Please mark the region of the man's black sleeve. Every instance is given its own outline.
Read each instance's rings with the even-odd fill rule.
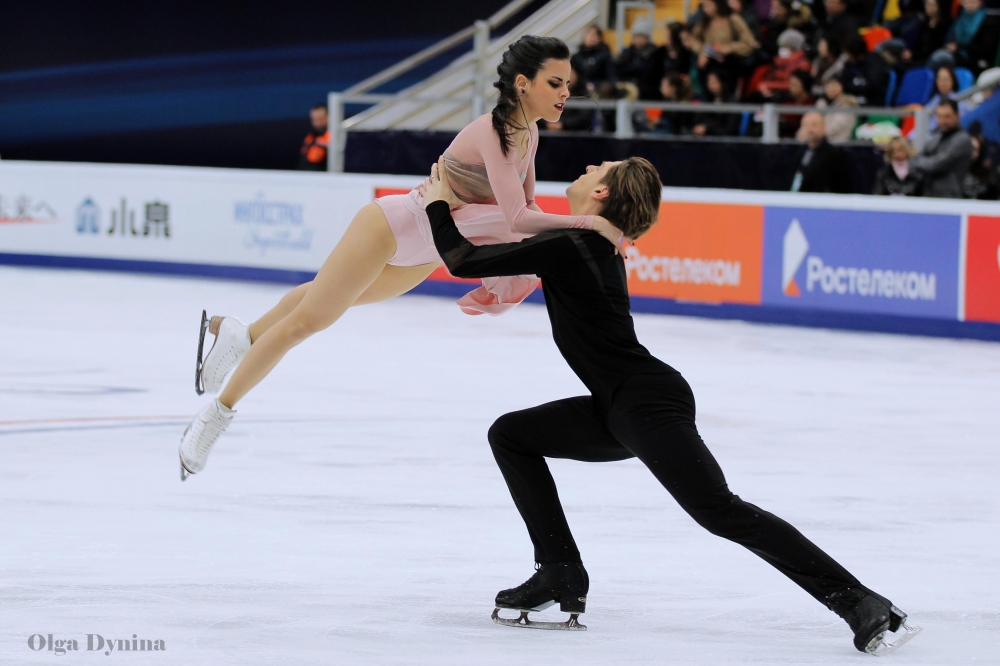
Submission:
[[[543,273],[565,260],[568,255],[576,251],[575,241],[564,231],[546,232],[519,242],[477,246],[469,242],[457,229],[447,203],[443,201],[435,201],[427,205],[426,210],[433,234],[435,246],[449,271],[456,277],[473,278],[508,276]]]

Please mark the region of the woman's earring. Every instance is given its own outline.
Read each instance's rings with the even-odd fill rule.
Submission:
[[[525,93],[525,89],[523,88],[520,89],[521,94],[524,94]]]

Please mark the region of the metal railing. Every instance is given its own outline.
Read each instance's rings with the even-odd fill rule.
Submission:
[[[771,144],[779,142],[779,122],[782,115],[802,115],[813,112],[824,114],[847,114],[857,117],[870,116],[904,118],[915,117],[914,146],[918,151],[925,145],[928,138],[932,108],[864,107],[823,107],[762,104],[657,102],[633,100],[595,100],[571,99],[566,102],[567,109],[584,109],[615,112],[614,138],[631,139],[637,134],[633,127],[633,113],[638,110],[657,109],[668,112],[724,114],[752,114],[762,124],[762,137],[754,137],[762,143]],[[345,138],[348,127],[343,127],[344,104],[376,104],[394,99],[393,94],[357,94],[335,93],[330,96],[330,124],[339,123],[343,130],[340,135]],[[441,104],[451,104],[458,108],[475,100],[474,96],[457,96],[453,97],[408,97],[411,101]],[[334,142],[331,136],[330,163],[343,167],[343,150],[347,140]]]

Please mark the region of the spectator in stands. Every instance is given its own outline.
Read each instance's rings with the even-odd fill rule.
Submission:
[[[824,0],[826,15],[818,27],[816,39],[825,38],[829,44],[835,44],[842,45],[847,52],[846,41],[849,37],[858,36],[859,23],[857,18],[848,12],[847,0]]]
[[[910,162],[915,153],[909,142],[904,137],[895,137],[890,140],[885,149],[885,164],[877,174],[873,194],[878,195],[905,196],[921,196],[923,185],[922,177],[919,173],[910,168]]]
[[[697,65],[706,87],[708,70],[720,66],[727,70],[725,75],[733,79],[745,73],[747,66],[747,60],[751,58],[758,45],[746,23],[739,15],[734,14],[725,0],[702,0],[701,15],[692,28],[692,50],[698,53]]]
[[[693,116],[691,133],[696,136],[736,136],[739,132],[741,116],[736,113],[724,113],[696,112]],[[706,86],[702,94],[702,101],[706,104],[714,104],[731,103],[735,101],[732,90],[733,85],[727,76],[727,72],[721,68],[712,68],[705,75]]]
[[[558,122],[539,121],[539,128],[551,131],[590,131],[595,123],[595,108],[571,108],[567,107],[563,112]],[[592,95],[574,68],[570,69],[569,91],[571,99],[586,100]]]
[[[794,106],[813,106],[816,100],[811,96],[812,76],[807,70],[796,70],[791,74],[787,91],[781,97],[781,103]],[[802,116],[797,114],[783,114],[779,120],[779,136],[787,138],[795,137],[800,127]]]
[[[328,128],[328,107],[324,104],[320,103],[313,106],[310,112],[310,119],[313,130],[306,137],[300,150],[300,155],[297,168],[301,170],[318,171],[327,171],[327,157],[330,134]]]
[[[599,26],[593,24],[588,26],[584,34],[580,49],[571,58],[572,68],[576,71],[583,82],[592,93],[604,82],[614,80],[614,72],[613,57],[609,48],[603,40],[603,32]]]
[[[850,161],[842,149],[832,145],[826,140],[823,115],[817,112],[810,112],[803,116],[797,139],[806,143],[791,185],[791,192],[849,193],[853,192]]]
[[[769,101],[784,102],[785,93],[789,91],[791,75],[798,70],[810,70],[810,63],[803,49],[805,42],[805,38],[798,30],[788,29],[783,32],[778,40],[779,50],[772,63],[763,70],[763,74],[747,91],[747,97],[754,101]],[[804,94],[808,95],[810,91],[807,89]],[[758,79],[756,74],[753,79]],[[808,104],[813,104],[811,99]]]
[[[832,143],[842,143],[848,141],[852,138],[858,115],[851,113],[826,113],[825,117],[826,137]],[[855,108],[860,106],[856,98],[845,93],[841,81],[835,77],[824,83],[824,96],[816,102],[816,106],[820,108]]]
[[[948,3],[944,5],[946,9],[942,10],[942,4],[947,0],[924,0],[924,11],[915,44],[911,49],[912,53],[912,60],[916,63],[926,63],[934,53],[944,47],[946,37],[951,26],[950,15],[947,10]]]
[[[962,189],[964,198],[986,200],[997,200],[1000,195],[1000,184],[998,184],[998,175],[997,168],[989,158],[985,149],[985,139],[980,135],[973,134],[970,138],[972,145],[971,163],[969,169],[962,182]]]
[[[761,35],[760,24],[752,0],[726,0],[734,15],[738,15],[744,20],[755,39],[759,44]]]
[[[763,49],[771,59],[776,56],[779,48],[777,41],[781,33],[788,29],[795,29],[807,36],[813,31],[812,15],[808,6],[801,2],[790,0],[771,0],[770,16],[761,31],[761,41]]]
[[[988,61],[992,61],[995,53],[986,53],[987,36],[981,28],[987,15],[981,0],[961,0],[962,8],[958,16],[948,31],[944,48],[953,56],[957,65],[967,67],[977,72],[985,68]]]
[[[643,114],[645,121],[645,131],[656,134],[677,135],[689,133],[693,124],[693,115],[689,112],[662,111],[654,123],[647,115]],[[693,93],[688,77],[678,73],[671,73],[662,78],[660,91],[662,100],[672,102],[691,102],[693,98]]]
[[[841,76],[848,56],[842,52],[841,45],[837,44],[830,44],[824,37],[817,42],[817,56],[813,61],[811,73],[814,79],[814,87],[813,94],[817,96],[822,95],[827,81]]]
[[[684,23],[673,21],[666,25],[666,41],[664,45],[658,48],[652,57],[650,71],[651,75],[657,76],[660,82],[667,76],[675,73],[687,76],[691,72],[692,58],[692,52],[685,46],[682,33],[689,32]]]
[[[958,80],[954,68],[947,66],[940,66],[935,73],[935,79],[932,98],[925,104],[929,108],[934,108],[939,105],[942,99],[950,99],[958,93]],[[959,103],[959,115],[962,116],[969,110],[967,102],[963,101]],[[934,130],[937,126],[936,115],[930,117],[929,129]]]
[[[963,197],[962,182],[971,162],[973,149],[969,135],[960,127],[958,106],[955,101],[945,99],[936,109],[938,128],[931,136],[920,154],[911,161],[911,168],[919,172],[924,180],[923,195],[929,197],[942,197],[959,198]]]
[[[625,82],[633,84],[638,88],[639,99],[654,100],[659,96],[659,79],[651,81],[651,71],[653,67],[653,57],[657,49],[650,37],[653,27],[652,21],[644,15],[634,21],[631,30],[632,43],[622,50],[615,62],[616,79],[620,82]]]
[[[909,51],[913,54],[917,49],[923,25],[923,0],[899,0],[899,6],[900,16],[888,22],[885,27],[889,30],[894,37],[903,41]]]
[[[889,72],[900,65],[905,47],[897,40],[890,40],[879,45],[874,53],[869,53],[865,40],[858,33],[845,39],[844,48],[847,56],[842,74],[840,78],[846,92],[856,97],[861,104],[868,106],[883,106],[890,78]]]

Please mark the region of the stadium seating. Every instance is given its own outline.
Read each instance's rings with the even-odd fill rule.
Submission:
[[[895,101],[895,106],[905,106],[911,104],[925,104],[932,95],[934,83],[934,73],[928,68],[915,68],[906,72],[899,86]]]

